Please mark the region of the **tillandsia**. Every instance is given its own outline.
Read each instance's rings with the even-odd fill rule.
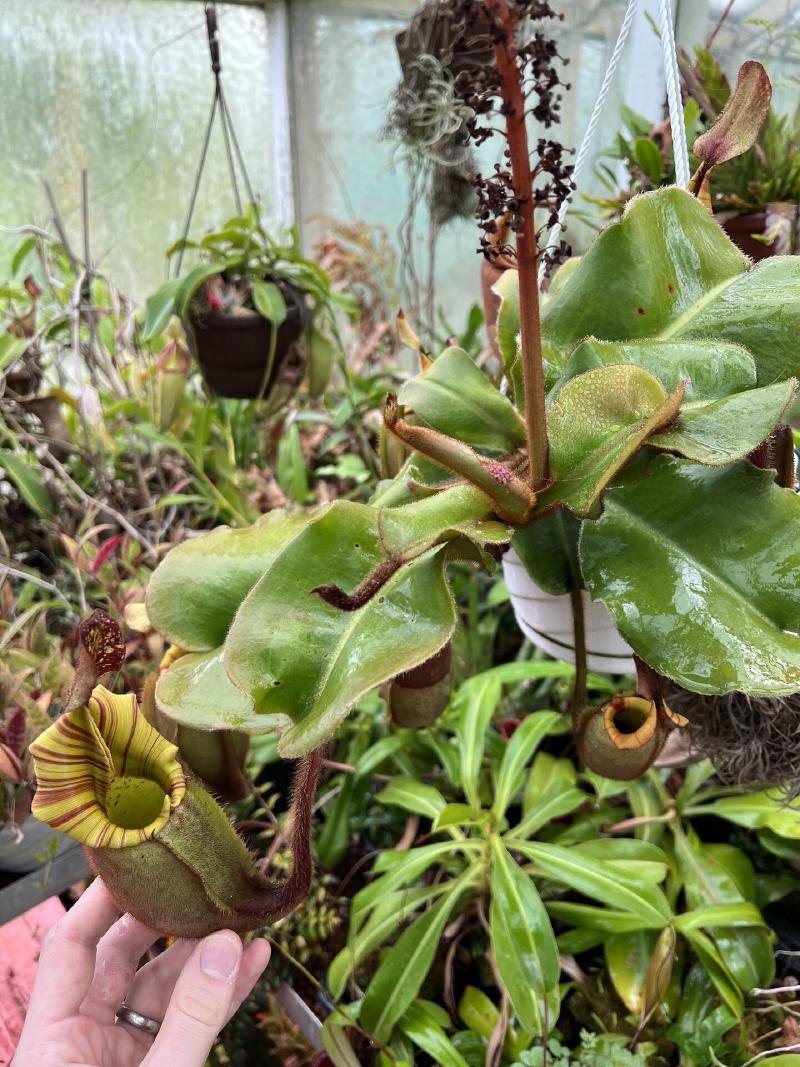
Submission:
[[[480,220],[490,249],[501,247],[507,269],[494,287],[501,301],[496,330],[508,389],[496,382],[457,346],[430,356],[401,319],[403,336],[420,354],[420,370],[386,403],[385,478],[367,505],[344,500],[301,514],[271,513],[246,530],[219,529],[172,549],[151,579],[146,604],[152,626],[184,652],[159,679],[154,698],[164,721],[201,730],[280,731],[279,754],[295,758],[322,745],[364,693],[393,680],[389,699],[414,700],[408,677],[444,651],[453,638],[456,614],[446,572],[451,561],[468,559],[490,569],[509,542],[541,589],[573,598],[577,666],[572,712],[582,751],[595,770],[619,777],[642,773],[676,722],[668,713],[665,679],[695,694],[782,698],[800,692],[800,564],[796,532],[800,517],[787,431],[800,373],[800,258],[780,256],[755,265],[733,245],[691,191],[669,186],[632,199],[622,220],[601,232],[583,257],[560,266],[541,298],[536,276],[547,249],[539,234],[571,187],[571,176],[561,147],[543,139],[529,153],[528,110],[546,127],[557,117],[560,84],[551,5],[508,0],[454,0],[441,6],[459,19],[467,47],[477,46],[467,29],[473,14],[482,16],[476,33],[495,57],[489,68],[459,74],[457,86],[474,111],[473,131],[488,120],[508,139],[504,163],[484,190]],[[601,709],[586,709],[582,591],[605,603],[621,634],[651,673],[638,689]],[[442,678],[425,716],[442,704]]]
[[[304,758],[297,772],[292,805],[294,866],[291,875],[282,882],[272,882],[256,867],[244,843],[215,799],[184,771],[177,747],[166,740],[144,717],[133,694],[117,695],[98,685],[85,705],[63,714],[30,746],[38,786],[31,809],[35,817],[83,843],[92,869],[101,876],[117,903],[149,927],[172,936],[196,938],[223,927],[243,932],[260,928],[292,910],[306,896],[311,877],[310,832],[311,812],[321,758],[319,750]]]

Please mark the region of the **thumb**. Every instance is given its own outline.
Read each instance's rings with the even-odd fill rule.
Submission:
[[[175,985],[163,1023],[150,1051],[140,1067],[203,1067],[216,1038],[226,1021],[231,1007],[236,979],[241,965],[243,948],[240,938],[232,931],[219,931],[201,941],[185,965]]]

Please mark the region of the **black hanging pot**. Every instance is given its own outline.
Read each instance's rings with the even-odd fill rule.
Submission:
[[[241,308],[235,315],[212,311],[200,313],[190,312],[189,321],[193,352],[209,388],[217,395],[228,398],[251,399],[259,398],[273,341],[274,325],[255,310]],[[267,383],[261,394],[266,399],[278,380],[286,381],[294,387],[298,384],[305,366],[305,357],[300,341],[303,331],[310,323],[310,315],[301,290],[282,282],[280,286],[287,303],[287,315],[278,329],[273,360]]]

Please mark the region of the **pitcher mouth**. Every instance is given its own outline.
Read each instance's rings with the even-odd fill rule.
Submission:
[[[148,841],[166,825],[171,813],[185,797],[186,782],[176,746],[170,743],[144,718],[133,694],[117,695],[100,686],[95,688],[87,705],[62,715],[30,747],[38,784],[31,811],[40,820],[91,847],[125,848]]]

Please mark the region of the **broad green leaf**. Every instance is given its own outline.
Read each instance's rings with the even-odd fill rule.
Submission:
[[[717,927],[766,927],[765,921],[757,907],[750,902],[742,901],[740,902],[716,904],[695,908],[676,917],[673,924],[679,932],[696,929],[712,930]]]
[[[287,314],[286,302],[281,291],[275,283],[256,279],[251,282],[251,288],[253,303],[257,311],[277,328],[284,322]]]
[[[144,323],[142,329],[142,340],[146,342],[158,336],[167,326],[172,316],[175,312],[175,303],[176,295],[181,284],[181,280],[176,278],[169,281],[148,297],[145,304]]]
[[[517,411],[509,399],[502,395],[467,353],[458,348],[448,348],[430,364],[429,368],[406,383],[400,391],[398,399],[435,429],[479,449],[511,452],[525,443],[526,438],[524,426]]]
[[[709,936],[698,930],[687,930],[684,935],[702,964],[720,996],[725,1004],[741,1023],[743,1021],[743,1000],[741,991],[725,959]]]
[[[420,782],[412,778],[396,777],[374,797],[379,803],[401,807],[407,811],[422,815],[432,820],[436,819],[445,807],[446,801],[438,789],[426,783]]]
[[[667,397],[660,382],[648,372],[631,364],[616,364],[585,373],[565,384],[547,413],[548,433],[550,444],[550,465],[554,484],[538,496],[537,509],[542,510],[562,504],[579,516],[586,516],[611,480],[655,431],[675,421],[684,395],[682,383]]]
[[[551,788],[576,786],[577,780],[577,770],[572,760],[565,757],[556,757],[547,752],[538,752],[534,760],[526,783],[523,801],[523,810],[526,814],[530,812],[534,806]]]
[[[346,610],[322,598],[316,590],[333,582],[347,594],[354,593],[389,560],[381,544],[378,510],[340,499],[320,518],[308,525],[278,553],[239,609],[225,644],[225,667],[232,681],[253,700],[256,712],[285,715],[294,723],[282,736],[278,749],[283,757],[296,757],[324,742],[362,696],[382,682],[427,660],[451,638],[455,624],[455,611],[445,572],[450,557],[448,547],[424,551],[407,563],[401,561],[385,583],[369,591],[353,610]]]
[[[351,929],[347,944],[331,961],[327,976],[327,986],[334,998],[338,999],[343,995],[348,978],[355,968],[374,951],[393,937],[405,919],[426,904],[446,892],[449,885],[445,884],[429,888],[409,889],[388,893],[382,897],[364,925]]]
[[[623,636],[649,665],[692,691],[718,694],[737,689],[757,696],[792,693],[800,687],[800,640],[794,632],[800,606],[800,555],[795,534],[800,516],[800,497],[775,485],[773,472],[758,470],[746,462],[718,470],[665,456],[654,460],[649,478],[606,493],[603,517],[583,526],[580,549],[583,574],[590,593],[606,603]]]
[[[37,468],[25,458],[18,454],[7,449],[0,449],[0,468],[4,469],[6,473],[15,486],[25,504],[41,518],[48,518],[53,514],[54,504],[51,496]]]
[[[444,929],[462,891],[462,884],[456,883],[447,894],[404,930],[396,942],[385,954],[366,991],[360,1012],[360,1024],[380,1042],[385,1042],[390,1036],[393,1026],[403,1015],[417,995],[427,975]]]
[[[683,880],[687,904],[690,909],[704,909],[720,905],[745,904],[740,891],[734,880],[710,850],[683,834],[676,836],[676,853]],[[774,958],[767,931],[752,926],[741,928],[736,924],[728,927],[712,919],[712,924],[708,926],[713,940],[730,973],[745,993],[757,986],[768,986],[774,976],[775,968]],[[688,937],[693,928],[684,925],[682,932]]]
[[[306,526],[313,515],[289,515],[281,511],[273,511],[252,526],[239,529],[221,527],[181,543],[171,550],[151,577],[147,593],[147,610],[153,626],[171,643],[187,651],[208,651],[222,644],[235,614],[242,602],[283,546]]]
[[[584,928],[605,933],[620,933],[640,931],[642,926],[640,917],[629,911],[621,911],[605,908],[556,900],[547,902],[547,909],[556,919],[566,924],[571,924],[578,928]]]
[[[497,837],[492,837],[491,903],[489,919],[493,954],[499,974],[520,1024],[533,1034],[542,1034],[550,1021],[558,1018],[560,969],[558,949],[546,910],[532,880],[518,865]]]
[[[337,1015],[330,1015],[322,1025],[321,1038],[323,1046],[335,1067],[359,1067],[359,1061],[349,1042],[344,1025],[337,1021]]]
[[[468,984],[464,989],[458,1004],[458,1016],[471,1034],[482,1039],[479,1063],[482,1067],[485,1061],[485,1042],[490,1041],[500,1018],[500,1011],[483,990]],[[530,1040],[518,1035],[512,1027],[507,1026],[503,1046],[504,1055],[513,1061],[518,1060],[520,1053],[528,1047]]]
[[[794,840],[800,840],[800,811],[795,807],[787,806],[780,796],[763,791],[741,796],[723,797],[710,803],[693,805],[685,809],[687,815],[694,816],[704,814],[717,816],[749,829],[767,829],[780,836]]]
[[[364,917],[365,913],[389,893],[416,880],[428,869],[445,861],[458,847],[459,843],[449,840],[419,847],[399,853],[383,853],[381,859],[391,855],[397,860],[387,872],[369,885],[358,891],[353,898],[351,909],[351,923],[356,924]]]
[[[643,1008],[645,984],[649,962],[658,936],[656,932],[651,930],[641,930],[635,932],[615,934],[606,939],[604,946],[605,961],[609,976],[618,994],[630,1012],[640,1014]]]
[[[661,183],[664,173],[663,159],[660,151],[655,142],[648,137],[638,137],[634,142],[634,158],[637,164],[647,177],[655,184]]]
[[[159,711],[176,724],[202,729],[232,729],[254,734],[261,734],[286,728],[292,723],[287,717],[277,713],[260,713],[254,710],[252,703],[229,679],[223,666],[223,647],[208,652],[189,653],[179,658],[158,679],[155,696]]]
[[[500,768],[497,774],[495,785],[495,800],[491,810],[497,819],[502,819],[510,803],[522,785],[524,768],[541,742],[554,727],[560,727],[563,715],[554,711],[540,711],[527,716],[520,725],[507,743]]]
[[[598,341],[590,337],[577,346],[570,356],[559,386],[583,372],[605,366],[619,364],[633,364],[646,370],[658,379],[669,393],[682,382],[686,382],[685,403],[719,398],[754,388],[757,383],[756,367],[753,358],[746,349],[739,345],[703,339],[684,341],[637,340],[625,343]]]
[[[313,397],[321,397],[330,383],[337,349],[335,344],[324,334],[317,329],[313,329],[308,340],[308,369],[307,373],[309,394]]]
[[[662,883],[669,870],[669,861],[667,855],[655,845],[634,839],[622,838],[598,838],[597,840],[581,842],[574,846],[579,853],[591,857],[603,865],[609,864],[611,869],[624,874],[626,872],[638,879],[655,884]]]
[[[530,807],[525,809],[525,817],[504,836],[509,839],[506,843],[511,847],[516,847],[516,840],[525,840],[556,820],[570,814],[587,802],[588,798],[586,793],[563,780],[554,782],[542,793],[535,798]]]
[[[401,731],[381,739],[367,749],[359,758],[355,764],[355,778],[362,778],[369,774],[382,763],[396,752],[402,750],[407,744],[406,736]]]
[[[466,485],[455,485],[411,504],[397,507],[384,507],[376,510],[378,534],[384,551],[390,555],[409,554],[431,546],[446,534],[461,533],[481,543],[507,543],[512,531],[503,524],[489,519],[491,509],[482,493],[476,488]]]
[[[474,825],[486,822],[492,817],[488,811],[481,811],[462,803],[451,803],[443,807],[434,820],[434,831],[440,830],[455,826]]]
[[[781,421],[785,421],[796,395],[797,387],[795,379],[762,387],[714,400],[694,401],[683,405],[677,422],[669,431],[649,437],[648,444],[655,448],[675,452],[696,462],[711,465],[728,464],[744,458],[764,441]]]
[[[800,258],[775,256],[754,267],[724,234],[718,224],[689,192],[668,186],[630,200],[623,221],[606,228],[593,243],[563,287],[544,306],[542,322],[545,358],[561,371],[574,347],[588,336],[608,341],[643,339],[681,340],[709,338],[742,344],[756,360],[760,385],[784,380],[800,372],[800,353],[795,342],[800,324]]]
[[[450,1041],[437,1014],[433,1009],[438,1006],[419,1000],[410,1005],[398,1022],[398,1029],[408,1037],[420,1048],[430,1056],[433,1062],[444,1067],[469,1067],[467,1062]],[[445,1013],[445,1025],[449,1025],[449,1016]]]
[[[550,595],[559,595],[567,593],[581,584],[578,545],[581,522],[575,515],[564,509],[557,509],[515,532],[512,544],[533,581]]]
[[[186,321],[192,300],[195,295],[205,281],[221,273],[225,268],[226,264],[222,262],[199,264],[181,277],[174,296],[175,310],[179,317]]]
[[[494,672],[485,672],[470,679],[460,687],[454,702],[458,713],[457,732],[459,741],[462,788],[470,805],[479,810],[481,805],[478,783],[487,730],[499,703],[502,689],[501,679]]]
[[[501,298],[496,327],[496,340],[503,359],[505,372],[512,384],[514,395],[519,402],[522,396],[522,377],[518,357],[518,340],[520,329],[519,290],[518,271],[507,269],[493,286],[493,292]]]
[[[530,859],[550,876],[581,893],[615,909],[632,912],[640,918],[642,926],[660,929],[671,921],[672,915],[667,899],[658,887],[600,864],[574,850],[559,845],[528,842],[523,844],[515,841],[514,848]]]

